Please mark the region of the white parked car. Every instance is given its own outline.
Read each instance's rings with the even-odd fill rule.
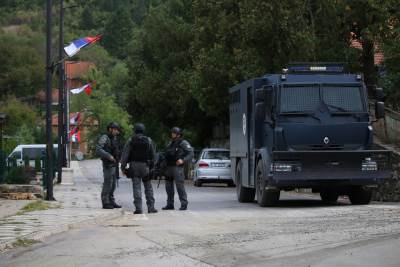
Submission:
[[[44,154],[46,150],[46,144],[20,144],[22,145],[17,145],[13,151],[10,154],[7,159],[8,162],[10,160],[15,158],[17,166],[23,166],[24,164],[24,160],[25,158],[29,158],[29,166],[34,167],[36,157],[37,158],[41,158]],[[57,144],[53,144],[54,152],[56,156],[58,146]]]
[[[193,178],[195,186],[200,186],[204,183],[227,183],[229,187],[234,185],[231,174],[231,169],[230,152],[228,149],[216,148],[206,148],[201,151],[199,158],[195,164],[193,172]]]

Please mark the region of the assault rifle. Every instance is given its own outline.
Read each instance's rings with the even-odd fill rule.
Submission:
[[[158,183],[157,187],[158,189],[162,178],[165,174],[165,171],[167,166],[167,162],[165,156],[165,154],[161,152],[156,155],[156,158],[154,166],[152,169],[150,175],[152,177],[150,178],[155,180],[158,179]]]

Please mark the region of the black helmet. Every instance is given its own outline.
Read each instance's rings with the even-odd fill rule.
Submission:
[[[136,123],[134,126],[134,132],[137,133],[144,133],[145,129],[145,127],[143,123]]]
[[[120,132],[121,130],[121,129],[118,123],[114,122],[110,122],[107,126],[107,130],[111,129],[110,128],[119,130]]]
[[[182,133],[182,129],[178,127],[173,127],[170,132],[173,133],[180,135],[184,134]]]

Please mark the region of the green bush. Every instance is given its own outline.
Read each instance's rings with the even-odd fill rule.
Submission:
[[[41,158],[39,157],[38,156],[35,160],[35,170],[36,172],[40,172],[42,171],[41,162]]]
[[[29,183],[34,176],[35,178],[36,173],[34,169],[30,167],[26,167],[18,166],[19,167],[15,167],[11,168],[7,174],[5,181],[8,184],[29,184]]]
[[[29,161],[30,161],[29,157],[25,155],[23,159],[24,161],[24,166],[27,167],[29,166]]]

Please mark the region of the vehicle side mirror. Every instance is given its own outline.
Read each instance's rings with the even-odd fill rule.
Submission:
[[[262,103],[267,101],[271,98],[272,94],[272,87],[270,86],[264,86],[261,88],[259,88],[255,90],[255,102],[258,103]]]
[[[256,120],[259,121],[266,122],[271,124],[273,123],[272,121],[270,112],[268,112],[267,107],[268,106],[264,103],[256,103],[255,112]]]
[[[385,117],[385,109],[384,102],[376,102],[375,107],[375,115],[376,119],[381,119]]]
[[[192,160],[192,164],[195,164],[197,161],[194,157]]]
[[[385,95],[383,89],[384,88],[375,88],[375,99],[378,101],[383,102],[385,99]]]
[[[259,88],[255,90],[255,103],[264,103],[266,99],[266,95],[267,95],[265,88]]]
[[[256,120],[260,121],[264,121],[266,113],[266,104],[264,103],[256,103],[255,109],[256,119]]]

